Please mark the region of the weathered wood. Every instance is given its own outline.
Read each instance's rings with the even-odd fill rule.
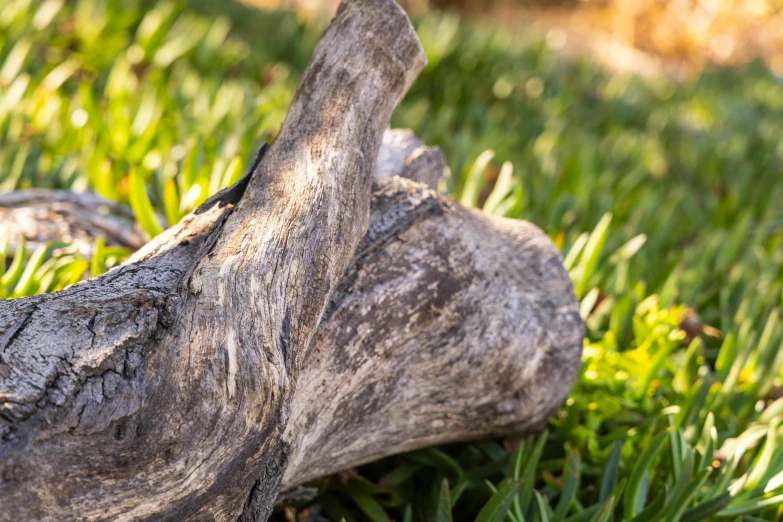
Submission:
[[[59,293],[0,303],[0,517],[4,520],[198,520],[265,520],[279,489],[377,457],[436,442],[531,429],[541,424],[566,395],[577,372],[583,330],[570,284],[557,252],[543,233],[529,224],[492,218],[464,209],[418,184],[396,178],[376,182],[369,230],[370,183],[382,135],[392,110],[424,63],[423,53],[406,16],[392,0],[350,0],[342,6],[315,53],[279,135],[247,180],[211,201],[141,249],[124,266]],[[437,178],[437,160],[411,170],[410,153],[387,172]]]
[[[493,217],[462,207],[420,185],[397,178],[379,183],[374,194],[370,228],[325,313],[297,386],[285,439],[292,449],[282,486],[286,489],[315,478],[392,454],[435,444],[496,435],[528,433],[542,427],[567,396],[579,371],[584,331],[572,286],[556,248],[541,230],[527,222]]]
[[[424,146],[415,136],[411,130],[405,129],[388,129],[384,135],[377,162],[376,176],[381,177],[399,176],[424,184],[433,189],[437,189],[437,183],[447,169],[444,156],[438,148]]]
[[[262,517],[272,506],[289,451],[282,438],[296,376],[329,295],[344,272],[368,223],[371,177],[382,136],[393,109],[424,64],[424,53],[404,12],[391,0],[348,0],[325,33],[300,84],[280,133],[254,172],[238,205],[215,220],[221,204],[194,215],[141,250],[132,264],[58,294],[4,303],[0,316],[2,367],[3,510],[17,520],[63,516],[85,520],[112,518],[231,519],[240,516],[256,483],[249,509]]]
[[[134,250],[140,248],[145,242],[145,238],[138,226],[134,226],[134,215],[130,209],[112,202],[93,194],[46,190],[39,189],[0,194],[0,237],[9,233],[9,255],[16,253],[18,236],[23,236],[26,240],[26,245],[30,251],[41,244],[56,241],[67,241],[92,240],[101,235],[108,245],[127,247]]]

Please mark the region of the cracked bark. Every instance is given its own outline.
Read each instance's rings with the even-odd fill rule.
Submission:
[[[432,185],[444,167],[440,154],[397,136],[375,162],[391,111],[424,65],[424,53],[406,16],[392,0],[349,0],[343,4],[315,52],[278,136],[243,183],[214,198],[138,251],[128,262],[105,275],[53,294],[0,303],[0,520],[265,520],[279,490],[385,455],[434,443],[537,429],[560,404],[577,375],[583,332],[571,286],[556,249],[541,231],[528,223],[489,217],[455,204],[422,184],[391,175],[400,174]]]

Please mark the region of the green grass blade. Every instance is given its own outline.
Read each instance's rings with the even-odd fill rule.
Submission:
[[[94,249],[90,264],[90,277],[96,277],[104,273],[103,262],[105,254],[104,249],[104,240],[102,236],[95,238]]]
[[[17,249],[10,265],[4,274],[0,278],[0,284],[4,289],[7,296],[11,292],[11,287],[14,286],[21,275],[24,269],[26,253],[26,241],[24,236],[20,235],[17,242]]]
[[[448,480],[445,477],[441,482],[438,498],[438,502],[436,507],[435,522],[453,522],[451,510],[452,504]]]
[[[455,484],[464,481],[464,472],[460,465],[451,457],[439,449],[433,448],[426,448],[428,449],[418,451],[408,454],[408,458],[417,463],[423,464],[443,471]]]
[[[475,522],[502,522],[508,514],[516,494],[520,486],[520,482],[509,479],[504,479],[499,485],[496,492],[482,508],[476,517]]]
[[[633,522],[651,522],[659,517],[663,512],[665,508],[665,504],[668,496],[663,492],[661,492],[630,521]]]
[[[698,504],[683,513],[681,518],[681,522],[697,522],[708,518],[714,515],[731,503],[732,498],[730,493],[727,491],[715,497]]]
[[[770,470],[770,464],[777,451],[777,429],[780,421],[776,420],[769,425],[763,449],[756,460],[745,484],[745,490],[752,490],[761,484],[763,486],[766,482],[762,483],[762,479],[768,475]]]
[[[602,503],[600,508],[595,514],[589,522],[607,522],[610,518],[612,514],[614,508],[615,502],[615,497],[613,494]]]
[[[48,252],[47,245],[39,245],[25,265],[22,273],[12,293],[12,297],[16,298],[29,295],[34,280],[34,276],[36,272],[43,263]]]
[[[609,228],[612,218],[612,214],[606,213],[601,218],[591,233],[580,258],[579,263],[571,274],[575,284],[575,290],[578,297],[583,296],[588,288],[589,282],[602,251],[606,240],[608,236]]]
[[[457,484],[453,487],[450,493],[451,503],[451,507],[453,508],[459,500],[463,493],[465,491],[469,484],[468,480],[463,480]]]
[[[561,494],[553,514],[553,522],[564,521],[575,498],[579,486],[580,472],[580,461],[578,452],[576,448],[572,448],[568,454],[567,464],[564,470],[563,474],[565,481],[562,494]]]
[[[526,513],[530,507],[530,504],[533,497],[533,490],[535,483],[536,471],[549,435],[548,431],[545,430],[538,438],[524,467],[520,480],[521,484],[519,492],[519,502],[523,513]]]
[[[537,517],[538,522],[550,522],[550,509],[547,500],[537,491],[534,492],[535,497],[537,514],[538,518]]]
[[[756,513],[763,510],[783,505],[783,494],[777,494],[779,495],[758,497],[733,504],[718,513],[718,517],[731,517],[748,514]]]
[[[662,451],[668,434],[664,432],[656,436],[650,444],[648,448],[643,452],[630,474],[625,492],[623,501],[626,520],[632,520],[636,515],[640,513],[644,504],[646,495],[646,488],[643,488],[644,480],[651,471],[656,458]]]
[[[505,198],[510,194],[514,187],[513,172],[513,164],[507,161],[503,163],[492,191],[486,200],[482,208],[483,211],[488,214],[495,214],[498,208]]]
[[[170,178],[164,182],[163,189],[163,199],[165,216],[170,226],[177,224],[180,220],[182,216],[180,208],[180,199],[174,179]]]
[[[616,441],[613,446],[605,467],[601,476],[601,484],[599,492],[599,502],[604,502],[615,489],[617,485],[619,468],[621,456],[622,444],[620,441]]]
[[[484,178],[484,172],[495,154],[493,150],[486,150],[480,154],[472,164],[465,177],[465,181],[460,199],[461,204],[468,207],[476,207],[478,202],[481,191],[485,183]]]
[[[154,237],[163,232],[163,228],[160,224],[156,216],[147,194],[144,179],[137,169],[132,169],[129,175],[129,197],[130,205],[141,227],[150,237]]]
[[[709,469],[704,469],[694,477],[691,480],[684,489],[675,496],[670,497],[667,508],[667,520],[674,522],[679,522],[694,496],[703,485],[712,471]]]
[[[600,504],[596,504],[589,507],[580,512],[573,515],[565,520],[565,522],[590,522],[592,519],[601,508],[603,506]]]
[[[371,495],[350,494],[353,501],[368,518],[372,522],[391,522],[392,520],[383,508]]]

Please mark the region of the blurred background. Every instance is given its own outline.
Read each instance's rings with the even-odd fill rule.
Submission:
[[[513,219],[528,219],[543,228],[564,255],[587,327],[583,369],[574,391],[542,435],[530,440],[491,440],[424,449],[319,481],[278,508],[278,520],[532,521],[649,520],[780,520],[783,501],[783,453],[780,449],[783,396],[783,3],[779,0],[591,0],[577,1],[405,0],[430,62],[393,116],[392,126],[411,128],[425,143],[443,148],[451,171],[442,188],[462,204]],[[0,0],[0,194],[37,188],[96,193],[125,207],[140,235],[155,236],[220,189],[240,179],[260,144],[274,138],[312,51],[336,6],[333,0]],[[43,244],[0,229],[0,297],[13,298],[57,290],[116,266],[133,248],[104,237],[68,238]]]
[[[613,69],[633,71],[648,75],[664,73],[685,76],[697,74],[707,64],[736,65],[761,57],[777,75],[783,76],[783,5],[777,0],[473,0],[401,0],[401,4],[411,13],[419,14],[432,10],[446,10],[460,13],[471,20],[499,24],[513,31],[529,31],[532,25],[537,31],[552,31],[551,38],[566,52],[587,52],[596,61]],[[323,16],[334,11],[339,0],[244,0],[247,4],[268,8],[295,9],[307,16]]]

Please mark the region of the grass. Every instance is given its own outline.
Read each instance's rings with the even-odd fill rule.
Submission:
[[[410,127],[427,142],[444,148],[453,174],[443,185],[459,201],[501,215],[532,220],[543,228],[563,252],[588,328],[582,373],[572,393],[545,432],[531,441],[491,440],[433,448],[387,459],[316,483],[318,498],[278,509],[280,520],[305,511],[348,521],[616,521],[778,520],[783,512],[783,427],[783,318],[783,88],[761,64],[709,71],[688,84],[604,74],[585,61],[566,60],[549,50],[543,40],[470,25],[450,15],[429,14],[415,22],[430,63],[393,116],[393,126]],[[240,175],[260,143],[273,138],[323,24],[299,22],[293,14],[252,12],[238,5],[198,0],[171,2],[100,0],[7,0],[0,9],[0,191],[44,187],[96,192],[132,206],[144,231],[153,236]],[[0,296],[13,297],[57,290],[118,263],[127,253],[96,241],[96,259],[84,258],[78,245],[48,245],[32,253],[22,250],[0,273]]]

